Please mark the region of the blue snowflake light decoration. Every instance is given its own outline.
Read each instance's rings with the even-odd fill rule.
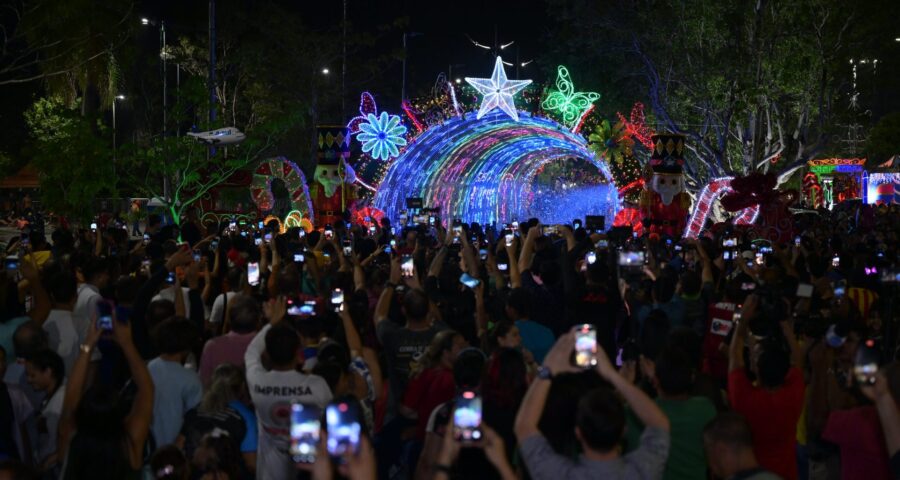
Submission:
[[[366,117],[367,121],[359,124],[359,133],[356,138],[362,143],[362,151],[369,154],[375,159],[387,160],[399,155],[399,147],[405,146],[407,142],[404,136],[408,128],[400,124],[400,117],[396,115],[389,115],[383,111],[378,117],[370,113]]]

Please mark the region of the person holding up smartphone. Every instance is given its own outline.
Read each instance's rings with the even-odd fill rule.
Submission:
[[[288,480],[294,467],[290,453],[290,415],[281,415],[282,405],[286,410],[293,401],[324,409],[333,396],[326,381],[321,376],[305,374],[297,371],[299,361],[297,353],[301,345],[297,331],[287,322],[282,321],[286,315],[287,300],[283,296],[270,301],[265,309],[269,322],[254,338],[247,347],[244,358],[249,391],[257,412],[260,431],[256,473],[257,478],[265,479]],[[269,368],[264,368],[261,358],[264,351],[269,358]]]
[[[670,424],[668,419],[655,403],[639,388],[632,384],[616,371],[603,349],[598,344],[595,371],[612,385],[628,406],[646,427],[640,439],[640,445],[634,452],[621,456],[619,445],[624,434],[625,409],[614,392],[604,388],[591,391],[580,399],[576,415],[576,434],[582,448],[584,461],[575,462],[568,457],[556,453],[538,428],[538,424],[546,403],[552,381],[555,376],[581,371],[571,360],[575,347],[575,332],[568,332],[560,337],[548,353],[521,405],[517,415],[514,428],[523,459],[532,479],[539,480],[606,478],[662,478],[670,446]]]

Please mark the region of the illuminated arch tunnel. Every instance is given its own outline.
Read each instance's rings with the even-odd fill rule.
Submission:
[[[533,117],[522,111],[518,122],[501,112],[495,111],[478,120],[472,114],[465,119],[455,118],[432,127],[414,140],[389,167],[376,193],[374,204],[391,218],[398,218],[407,197],[422,197],[426,207],[439,207],[443,218],[460,218],[467,222],[505,222],[537,216],[545,223],[566,223],[586,215],[605,215],[609,227],[618,207],[617,193],[607,164],[591,152],[583,138],[550,119]],[[582,160],[596,167],[606,182],[595,185],[568,185],[563,189],[536,188],[533,181],[538,171],[551,161],[573,161]]]

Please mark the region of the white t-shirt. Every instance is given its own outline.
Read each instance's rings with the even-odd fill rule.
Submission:
[[[62,357],[65,365],[65,372],[67,376],[71,373],[74,364],[79,354],[80,339],[75,326],[73,313],[70,311],[53,309],[50,312],[47,319],[42,327],[47,334],[49,348],[55,351]]]
[[[175,299],[175,293],[174,286],[170,286],[160,291],[157,295],[153,297],[152,302],[161,299],[168,300],[174,303]],[[182,288],[185,311],[185,317],[190,316],[191,306],[189,295],[190,289],[186,287],[180,287]]]
[[[218,295],[214,301],[209,319],[210,323],[218,324],[224,321],[226,310],[226,304],[225,299],[227,294],[227,300],[229,305],[233,299],[240,292],[229,292]]]
[[[77,300],[72,312],[75,328],[78,333],[80,343],[84,343],[90,329],[90,322],[96,318],[97,306],[102,299],[96,286],[84,283],[78,286]]]
[[[73,309],[73,322],[79,338],[79,344],[84,343],[90,330],[90,324],[96,317],[98,304],[102,299],[98,289],[90,284],[84,283],[78,286],[78,294],[76,303]],[[98,349],[94,349],[91,355],[91,361],[97,361],[102,357]]]
[[[265,348],[265,337],[271,326],[267,324],[252,340],[245,353],[245,363],[249,390],[257,414],[259,435],[257,465],[257,480],[288,480],[296,477],[296,471],[289,453],[290,405],[293,400],[323,408],[332,398],[332,393],[326,381],[321,376],[304,374],[296,371],[267,371],[262,365],[260,357]]]
[[[57,446],[58,427],[64,402],[66,386],[64,381],[46,403],[43,408],[36,411],[38,420],[38,434],[36,456],[39,463],[43,462],[47,457],[56,452]]]

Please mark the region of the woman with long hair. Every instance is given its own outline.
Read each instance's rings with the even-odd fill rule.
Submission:
[[[415,438],[419,441],[424,441],[425,429],[430,415],[435,407],[453,398],[456,391],[453,375],[453,365],[457,355],[466,345],[465,339],[458,333],[452,330],[444,330],[435,335],[431,343],[419,360],[404,395],[400,413],[416,421],[417,425]]]
[[[119,346],[128,364],[136,391],[130,409],[118,391],[107,385],[96,384],[85,390],[91,356],[103,332],[92,320],[85,344],[81,344],[81,352],[72,369],[67,386],[59,425],[60,433],[59,454],[64,460],[63,479],[140,479],[145,446],[148,437],[153,408],[154,386],[146,366],[132,341],[131,323],[117,321],[114,313],[112,337]]]
[[[195,452],[200,446],[204,436],[215,431],[227,432],[229,440],[234,442],[234,447],[240,451],[244,465],[249,473],[255,470],[258,432],[255,413],[248,407],[249,399],[245,375],[241,368],[230,364],[221,364],[214,370],[210,386],[199,405],[186,413],[182,429],[175,441],[176,446],[184,449],[188,458],[192,458]]]

